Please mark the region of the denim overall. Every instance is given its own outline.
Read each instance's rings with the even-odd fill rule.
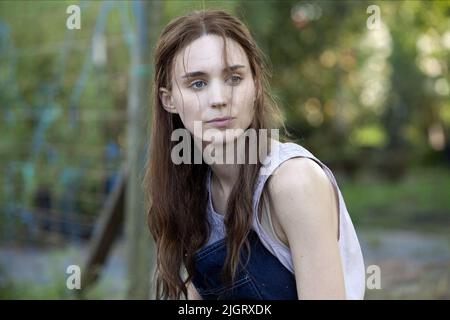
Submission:
[[[224,287],[221,283],[220,276],[226,256],[226,238],[219,240],[201,249],[196,255],[196,274],[192,280],[197,290],[204,300],[297,300],[297,295],[296,284],[294,275],[281,264],[278,259],[267,250],[261,242],[257,234],[252,229],[248,237],[250,245],[250,257],[249,261],[244,268],[240,267],[237,271],[234,283],[231,287]],[[247,255],[241,253],[241,263],[247,262]]]

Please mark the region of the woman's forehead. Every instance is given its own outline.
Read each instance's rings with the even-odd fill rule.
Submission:
[[[183,74],[192,72],[201,71],[208,73],[222,70],[225,66],[223,58],[223,40],[221,37],[214,35],[206,35],[195,40],[177,55],[175,59],[175,72],[177,77],[181,77]],[[247,57],[241,46],[235,41],[229,38],[226,38],[228,65],[243,65],[247,68],[249,64]]]

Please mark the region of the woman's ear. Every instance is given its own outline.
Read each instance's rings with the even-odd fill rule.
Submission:
[[[170,92],[165,88],[160,88],[159,91],[160,100],[161,100],[163,108],[167,111],[171,113],[178,113],[173,103],[173,98]]]

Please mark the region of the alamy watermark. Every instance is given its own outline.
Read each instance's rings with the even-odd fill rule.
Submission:
[[[77,265],[69,265],[66,270],[66,274],[70,275],[66,278],[66,285],[67,289],[72,290],[78,289],[77,290],[81,289],[81,268]]]
[[[66,20],[66,27],[70,30],[79,29],[77,30],[81,29],[81,11],[79,6],[77,5],[69,5],[66,10],[66,13],[70,15],[68,17]]]
[[[372,290],[381,290],[381,268],[377,265],[369,265],[366,270],[366,275],[365,284],[367,289]],[[66,285],[67,289],[72,290],[81,290],[81,268],[77,265],[69,265],[66,270],[66,274],[68,274],[66,281]]]
[[[381,270],[379,266],[377,265],[369,265],[366,270],[366,288],[370,290],[372,290],[377,289],[377,290],[381,289]]]
[[[381,20],[381,11],[379,6],[377,5],[371,5],[367,7],[366,13],[371,14],[367,19],[366,21],[366,25],[369,30],[380,30]]]
[[[264,168],[269,169],[273,159],[278,158],[279,148],[279,129],[261,129],[257,130],[252,128],[246,130],[240,129],[231,129],[221,130],[213,128],[203,131],[201,121],[195,121],[193,137],[197,140],[201,137],[200,145],[205,141],[211,142],[203,148],[197,146],[192,146],[191,132],[184,128],[175,129],[171,135],[171,141],[178,142],[171,150],[171,159],[174,164],[200,164],[204,162],[209,165],[216,164],[255,164],[260,160]],[[266,157],[269,149],[271,157]]]

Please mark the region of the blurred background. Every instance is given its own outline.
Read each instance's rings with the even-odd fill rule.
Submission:
[[[151,117],[150,89],[152,49],[164,25],[177,16],[195,9],[212,8],[229,10],[246,23],[272,65],[272,90],[286,118],[287,128],[297,142],[311,151],[334,172],[360,239],[366,264],[379,266],[381,274],[380,288],[366,289],[366,299],[450,299],[450,1],[235,1],[0,1],[0,299],[104,299],[153,298],[149,295],[152,243],[146,227],[144,204],[140,181],[148,139],[148,121]],[[82,290],[70,290],[73,272],[67,269],[72,265],[80,266]]]

